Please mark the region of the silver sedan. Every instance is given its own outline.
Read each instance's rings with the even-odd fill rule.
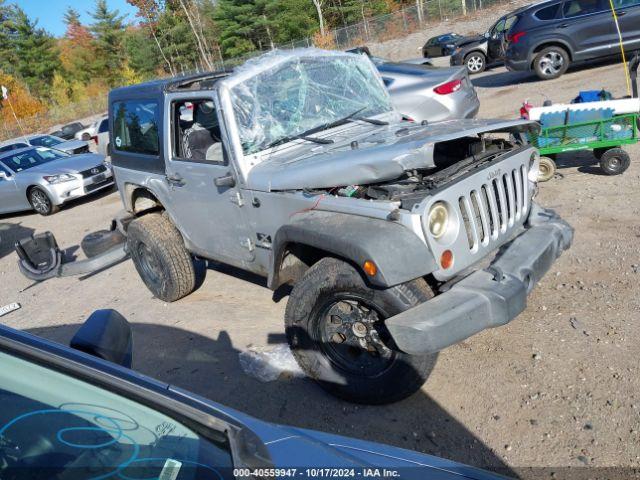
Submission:
[[[8,213],[32,209],[43,216],[55,213],[61,205],[70,200],[79,198],[112,186],[114,182],[110,166],[104,162],[104,156],[93,154],[69,155],[61,151],[42,147],[28,147],[0,154],[0,213]]]
[[[0,152],[10,151],[29,146],[54,148],[70,154],[90,153],[88,142],[80,140],[65,140],[59,137],[53,135],[43,134],[35,134],[33,135],[28,135],[4,142],[0,146]]]

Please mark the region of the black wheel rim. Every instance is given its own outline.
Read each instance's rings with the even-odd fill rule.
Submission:
[[[144,243],[140,242],[136,249],[140,267],[144,277],[156,290],[160,287],[162,282],[162,278],[161,274],[162,270],[158,259]]]
[[[369,378],[379,376],[388,370],[396,359],[396,353],[387,347],[388,339],[382,320],[387,317],[368,301],[356,295],[341,294],[334,296],[323,303],[314,316],[315,334],[321,351],[336,368],[349,374]]]
[[[51,209],[51,204],[49,199],[45,193],[40,190],[35,189],[31,193],[31,202],[33,207],[38,213],[43,214],[47,214]]]

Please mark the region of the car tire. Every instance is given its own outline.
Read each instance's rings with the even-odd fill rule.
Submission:
[[[193,292],[196,287],[196,275],[193,258],[184,245],[184,241],[180,233],[166,216],[161,213],[150,213],[132,221],[127,230],[127,247],[136,269],[145,284],[155,297],[166,302],[173,302],[182,298]]]
[[[31,206],[36,212],[43,216],[48,216],[57,213],[59,210],[59,206],[53,204],[53,203],[46,191],[39,187],[32,187],[28,193],[28,199]]]
[[[293,354],[302,370],[328,392],[351,402],[367,404],[384,404],[398,401],[411,395],[420,389],[430,374],[436,362],[437,354],[427,355],[409,355],[397,350],[384,325],[384,319],[402,312],[432,298],[434,294],[423,279],[417,280],[386,289],[372,288],[366,284],[361,274],[350,264],[335,258],[324,258],[312,266],[292,290],[285,312],[286,335]],[[366,350],[362,345],[359,341],[366,341]],[[365,340],[361,328],[367,331]],[[340,310],[342,317],[337,313],[328,314]],[[366,311],[366,320],[361,321]]]
[[[602,170],[606,175],[619,175],[626,171],[630,165],[630,158],[627,152],[620,148],[613,148],[608,150],[601,155],[599,163]]]
[[[117,230],[100,230],[86,235],[81,242],[81,248],[87,258],[92,258],[105,252],[126,242],[126,238],[122,233]]]
[[[486,67],[486,57],[483,53],[479,52],[471,52],[464,57],[464,63],[466,67],[469,74],[477,74],[485,71]]]
[[[539,167],[538,182],[546,182],[552,179],[556,172],[557,167],[555,161],[548,157],[540,157],[539,163]]]
[[[566,50],[558,46],[550,46],[537,53],[533,61],[534,70],[537,76],[543,80],[548,80],[558,78],[566,72],[570,64],[570,59]]]

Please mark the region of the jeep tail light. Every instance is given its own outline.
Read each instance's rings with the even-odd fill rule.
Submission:
[[[525,31],[521,31],[516,33],[507,35],[507,42],[515,44],[516,43],[527,33]]]
[[[452,81],[442,84],[434,88],[434,90],[437,94],[444,95],[450,94],[456,92],[462,88],[462,81],[459,79],[457,79]]]

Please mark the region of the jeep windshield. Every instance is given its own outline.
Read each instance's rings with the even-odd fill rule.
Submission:
[[[230,88],[230,97],[244,154],[252,154],[297,138],[304,138],[305,133],[312,132],[318,135],[324,130],[362,118],[367,118],[393,111],[390,99],[375,68],[369,59],[361,55],[328,53],[316,50],[299,53],[293,52],[277,52],[253,63],[249,62],[239,73],[245,78]]]

